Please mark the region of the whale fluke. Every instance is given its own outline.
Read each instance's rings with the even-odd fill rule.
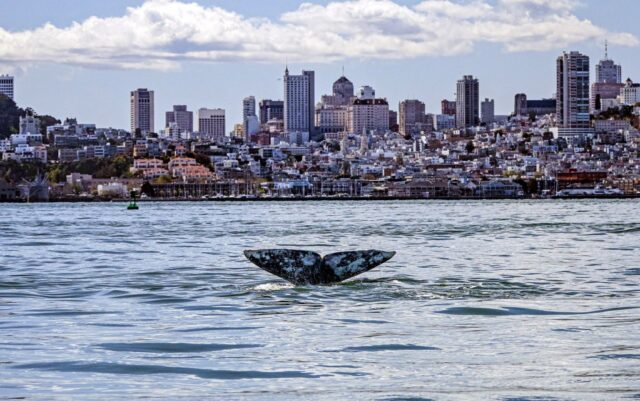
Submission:
[[[259,267],[296,285],[312,284],[311,285],[336,283],[370,270],[392,258],[396,253],[376,250],[369,250],[333,253],[322,257],[317,252],[289,249],[265,249],[261,250],[245,250],[244,254],[250,261]]]

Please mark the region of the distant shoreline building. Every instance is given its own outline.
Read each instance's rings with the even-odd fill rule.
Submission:
[[[169,127],[174,122],[180,132],[193,132],[193,112],[187,110],[187,105],[174,105],[172,111],[165,112],[165,128]]]
[[[462,79],[457,81],[456,104],[456,124],[457,128],[467,128],[479,125],[480,120],[479,109],[480,104],[479,97],[479,81],[471,75],[465,75]]]
[[[154,91],[150,91],[145,88],[140,88],[130,93],[131,133],[134,133],[138,129],[144,134],[154,132]]]
[[[198,121],[198,132],[202,135],[211,139],[221,141],[225,136],[225,110],[218,108],[214,109],[200,108],[197,113]]]
[[[425,104],[419,100],[415,99],[407,99],[400,102],[398,111],[399,123],[399,133],[403,135],[411,135],[419,133],[422,129],[422,125],[426,123],[426,113],[425,115],[426,108]]]
[[[284,102],[280,100],[263,99],[259,104],[259,112],[260,124],[266,124],[270,120],[276,119],[279,120],[283,120],[284,116]]]
[[[349,132],[357,134],[362,134],[363,130],[384,132],[389,129],[389,108],[387,100],[383,98],[376,98],[374,89],[369,86],[363,86],[360,90],[358,96],[349,107],[348,120]]]
[[[5,95],[9,98],[13,100],[14,100],[14,77],[9,75],[0,75],[0,93]]]
[[[589,61],[589,57],[576,51],[566,52],[557,58],[556,66],[557,70],[556,81],[557,85],[556,92],[556,121],[558,128],[558,135],[562,137],[583,139],[587,135],[591,134],[590,125],[590,117],[589,106],[590,102],[589,89],[590,72]]]
[[[314,75],[314,71],[302,71],[302,75],[290,75],[287,67],[284,76],[284,130],[286,133],[291,132],[301,132],[312,133],[314,126],[315,112]]]

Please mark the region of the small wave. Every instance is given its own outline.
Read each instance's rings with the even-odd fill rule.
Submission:
[[[217,331],[233,331],[250,330],[254,330],[262,328],[262,326],[238,326],[234,327],[199,327],[184,329],[177,329],[173,331],[180,332],[194,332]]]
[[[270,292],[293,288],[296,287],[292,284],[288,283],[263,283],[265,284],[260,284],[252,288],[254,291]]]
[[[324,352],[370,352],[393,351],[405,351],[428,350],[440,350],[440,348],[428,346],[423,346],[411,344],[378,344],[380,345],[360,346],[356,346],[346,347],[339,350],[330,350]]]
[[[315,378],[323,376],[309,373],[302,371],[263,371],[241,370],[221,370],[153,365],[109,363],[104,362],[100,363],[92,363],[72,361],[68,362],[50,362],[23,364],[12,366],[13,369],[32,369],[49,371],[68,372],[84,372],[110,374],[137,375],[169,374],[186,375],[195,376],[204,379],[231,380],[250,379],[307,378]]]
[[[451,307],[444,310],[436,311],[436,313],[455,315],[469,315],[492,316],[503,316],[526,315],[582,315],[602,313],[633,309],[637,309],[637,307],[625,307],[611,308],[599,310],[581,312],[563,311],[553,311],[537,309],[516,307],[494,308],[470,307]]]
[[[637,360],[635,359],[640,359],[640,354],[601,354],[603,355],[598,355],[589,357],[589,359],[611,360],[630,359]]]
[[[138,352],[161,353],[183,353],[206,352],[218,351],[234,349],[255,348],[263,347],[258,344],[212,344],[184,343],[165,343],[159,342],[157,343],[103,343],[96,346],[107,350],[121,352]]]

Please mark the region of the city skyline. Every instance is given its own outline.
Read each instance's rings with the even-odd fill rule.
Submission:
[[[479,19],[477,14],[492,15],[516,6],[527,9],[531,18],[540,22],[553,20],[552,13],[556,13],[577,26],[590,19],[589,25],[599,29],[584,32],[585,40],[577,40],[575,35],[558,44],[541,41],[547,49],[512,49],[513,43],[505,39],[490,42],[479,39],[467,50],[455,55],[411,54],[407,57],[391,56],[387,59],[362,54],[357,57],[341,56],[327,62],[319,62],[310,56],[308,62],[301,62],[300,57],[271,60],[258,59],[241,64],[230,56],[230,61],[205,62],[183,58],[175,69],[164,70],[157,67],[102,65],[81,65],[63,57],[67,49],[59,47],[60,60],[28,61],[15,61],[6,49],[0,72],[15,74],[15,100],[23,107],[30,106],[40,113],[52,114],[60,118],[75,117],[82,122],[94,122],[100,126],[127,127],[130,116],[125,96],[133,90],[146,87],[155,92],[155,130],[164,126],[164,112],[172,109],[173,105],[186,104],[192,111],[202,107],[226,109],[227,129],[242,121],[242,98],[255,95],[256,103],[263,99],[282,100],[282,76],[287,60],[290,71],[315,70],[315,103],[319,102],[322,95],[331,93],[331,84],[344,72],[357,88],[368,84],[375,89],[378,97],[387,98],[391,110],[398,111],[398,103],[406,99],[417,99],[425,103],[427,113],[438,114],[441,99],[455,100],[456,81],[465,75],[472,75],[481,82],[479,98],[495,99],[495,115],[501,115],[513,112],[513,95],[525,92],[529,98],[551,98],[555,92],[555,58],[563,51],[577,50],[591,57],[591,76],[595,76],[594,66],[604,57],[604,40],[609,39],[609,57],[622,66],[622,77],[637,80],[638,64],[636,32],[619,32],[618,27],[633,26],[612,21],[607,11],[590,0],[579,5],[567,2],[530,1],[499,1],[461,2],[448,3],[448,13],[473,11],[472,5],[485,5],[465,18]],[[68,17],[87,24],[87,15],[97,15],[96,24],[106,21],[102,16],[125,18],[151,7],[182,7],[185,3],[177,1],[115,1],[108,7],[92,3],[88,5],[68,0],[79,8],[65,18],[54,14],[47,17],[56,27],[67,27],[67,33],[75,29]],[[325,2],[306,7],[298,7],[296,2],[284,2],[270,10],[251,1],[254,13],[261,13],[276,24],[278,16],[312,14],[321,20],[323,15],[335,9],[337,2]],[[443,1],[399,2],[362,0],[338,3],[345,6],[345,15],[366,3],[399,11],[441,16],[445,12],[434,9]],[[0,17],[0,39],[10,38],[21,30],[34,35],[44,18],[37,14],[28,22],[22,21],[19,14],[10,21]],[[203,12],[212,12],[214,5],[233,11],[236,16],[251,15],[246,5],[237,7],[229,2],[204,1],[192,6]],[[382,37],[391,38],[401,35],[378,20]],[[616,1],[622,7],[631,2]],[[33,53],[42,53],[42,49],[35,49]],[[133,7],[126,12],[125,6]]]

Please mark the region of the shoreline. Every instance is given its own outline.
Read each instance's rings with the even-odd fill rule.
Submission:
[[[135,201],[139,203],[158,202],[271,202],[286,202],[319,201],[335,202],[348,201],[414,201],[418,200],[427,201],[452,201],[456,200],[463,201],[478,201],[511,200],[517,201],[524,200],[528,201],[563,200],[596,199],[640,199],[640,194],[634,195],[577,195],[557,197],[555,196],[542,198],[534,197],[518,197],[520,198],[506,197],[476,198],[468,197],[434,197],[430,198],[420,197],[275,197],[269,198],[265,197],[249,198],[210,198],[206,199],[194,198],[152,198],[138,199]],[[111,199],[99,198],[59,198],[46,201],[6,200],[0,200],[0,203],[111,203],[115,202],[122,203],[128,203],[132,199],[118,198]]]

